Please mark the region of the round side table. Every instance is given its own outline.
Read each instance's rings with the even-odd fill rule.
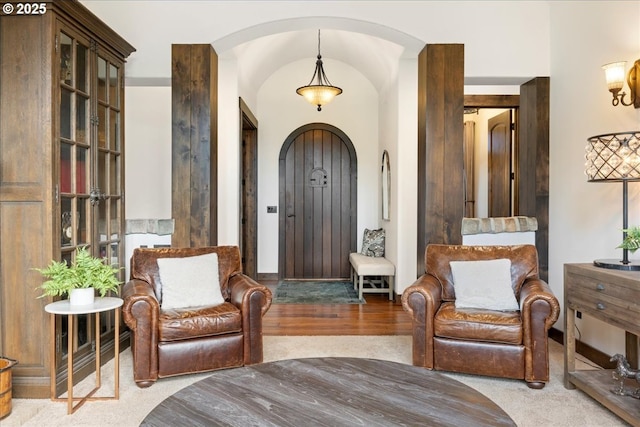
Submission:
[[[56,367],[55,359],[56,353],[55,340],[52,340],[51,351],[51,401],[67,401],[67,414],[72,414],[88,400],[119,400],[119,362],[120,308],[123,304],[123,299],[112,297],[97,297],[92,305],[70,305],[69,300],[63,300],[45,305],[45,311],[51,314],[51,321],[52,337],[55,336],[55,315],[66,315],[68,319],[68,330],[71,334],[74,329],[74,321],[77,315],[88,314],[95,314],[96,366],[96,373],[95,388],[83,397],[73,398],[73,339],[68,338],[67,363],[67,398],[58,398],[56,391]],[[106,397],[92,397],[101,386],[100,339],[100,313],[115,310],[115,323],[114,327],[115,339],[114,370],[114,395]],[[78,403],[74,406],[76,399]]]

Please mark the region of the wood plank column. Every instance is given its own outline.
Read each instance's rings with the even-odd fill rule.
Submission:
[[[179,247],[213,246],[217,244],[217,111],[218,57],[212,46],[208,44],[173,44],[172,49],[172,216],[175,222],[175,229],[172,239],[172,246]]]
[[[417,274],[424,274],[424,256],[426,245],[430,243],[460,244],[462,240],[461,233],[461,223],[464,211],[463,159],[464,60],[464,44],[437,44],[426,45],[419,55],[418,62],[418,207]]]
[[[550,81],[549,77],[537,77],[520,86],[520,120],[521,127],[518,131],[519,138],[517,158],[518,170],[518,196],[517,215],[536,217],[538,224],[538,229],[536,233],[536,245],[538,252],[540,278],[548,281],[548,266],[549,262],[548,251],[549,209],[549,109]]]

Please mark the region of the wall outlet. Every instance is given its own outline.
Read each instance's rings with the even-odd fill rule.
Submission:
[[[277,206],[267,206],[267,213],[277,213]]]

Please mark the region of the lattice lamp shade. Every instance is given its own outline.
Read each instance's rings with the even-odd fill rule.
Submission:
[[[585,170],[589,182],[622,182],[623,192],[623,212],[622,237],[623,243],[627,237],[628,223],[628,181],[640,181],[640,131],[599,135],[588,138],[585,157],[586,157]],[[623,260],[608,259],[594,260],[594,265],[605,268],[624,270],[640,271],[640,263],[629,260],[628,249],[623,248]]]
[[[588,142],[586,148],[586,155],[585,172],[590,182],[601,181],[627,181],[640,180],[640,131],[636,132],[629,132],[599,135],[588,138]]]

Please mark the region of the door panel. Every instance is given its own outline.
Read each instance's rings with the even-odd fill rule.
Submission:
[[[489,153],[488,157],[489,179],[489,200],[488,213],[490,217],[504,217],[511,216],[511,146],[512,140],[511,121],[511,109],[504,112],[488,120],[488,137]]]
[[[257,218],[258,174],[257,168],[258,164],[258,122],[244,101],[240,98],[239,103],[240,107],[241,127],[240,131],[241,139],[241,159],[240,182],[241,186],[240,197],[240,222],[239,245],[242,257],[242,268],[244,273],[253,279],[257,279]]]
[[[280,276],[284,278],[310,279],[315,278],[349,278],[348,254],[355,250],[356,214],[356,166],[355,151],[348,137],[337,129],[325,124],[314,124],[305,126],[292,133],[283,146],[280,158],[280,221],[282,233],[280,249]]]

